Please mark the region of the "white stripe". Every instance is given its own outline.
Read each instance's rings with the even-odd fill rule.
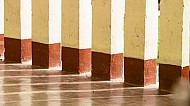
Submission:
[[[4,0],[0,0],[0,34],[4,34]]]
[[[78,0],[80,1],[79,4],[79,49],[82,49],[91,48],[92,42],[92,9],[91,0]]]
[[[157,58],[157,53],[158,47],[157,49],[158,43],[158,13],[157,15],[158,9],[158,4],[157,0],[146,0],[146,9],[145,24],[145,49],[144,60],[155,59]]]
[[[125,5],[125,0],[112,0],[111,13],[111,54],[116,54],[125,52],[124,51],[124,21]]]
[[[62,5],[61,0],[49,0],[49,44],[58,43],[62,42],[61,41],[61,3]]]
[[[103,89],[97,89],[83,90],[56,90],[58,91],[54,90],[40,91],[34,91],[20,92],[14,92],[4,93],[0,92],[0,95],[16,95],[17,94],[22,95],[31,94],[32,92],[32,94],[47,93],[59,93],[57,92],[62,93],[73,93],[88,92],[97,92],[110,91],[121,90],[136,89],[144,89],[144,87],[131,87],[129,88],[117,88]],[[147,89],[151,89],[155,88],[156,89],[154,86],[153,88],[149,88]]]
[[[14,78],[12,77],[17,78],[36,78],[36,77],[38,78],[41,77],[39,78],[44,77],[68,77],[81,76],[79,75],[40,75],[42,76],[36,75],[37,76],[34,75],[32,76],[0,76],[0,79],[9,78]]]
[[[30,85],[26,85],[26,83],[31,83],[31,79],[27,79],[29,80],[24,80],[20,82],[22,85],[21,87],[20,85],[20,91],[24,92],[31,91],[32,91],[32,87]],[[21,95],[19,94],[20,99],[26,101],[28,106],[32,106],[32,102],[29,102],[32,100],[32,96],[34,95],[30,94],[26,95]],[[21,106],[26,106],[26,104],[21,104]],[[24,86],[24,84],[25,84],[25,85]],[[17,88],[18,88],[18,87],[17,86]]]
[[[8,87],[21,86],[25,86],[23,85],[30,86],[36,86],[51,85],[68,85],[83,84],[105,84],[106,83],[111,84],[115,84],[117,83],[113,83],[110,81],[84,81],[82,82],[59,82],[45,83],[22,83],[12,84],[8,84],[4,83],[0,85],[3,87],[4,85],[4,87]],[[122,83],[118,83],[116,84],[120,84]]]
[[[20,15],[21,19],[21,39],[31,39],[32,29],[32,14],[31,10],[32,12],[31,8],[32,10],[31,4],[31,0],[21,0],[20,3],[21,3],[21,7],[20,7],[21,9],[20,10],[21,14],[20,12],[21,17]]]
[[[76,100],[80,102],[83,98],[84,100],[91,99],[89,100],[94,99],[104,99],[109,98],[107,99],[120,98],[139,98],[148,97],[148,98],[152,97],[154,100],[154,97],[168,97],[166,98],[173,96],[173,94],[170,94],[166,95],[138,95],[124,96],[111,96],[101,97],[103,96],[96,97],[92,97],[88,96],[90,97],[86,97],[72,98],[68,98],[57,100],[59,99],[38,99],[30,101],[33,102],[33,103],[36,102],[43,102],[52,101],[56,101],[71,100]],[[15,103],[20,102],[25,103],[25,101],[23,100],[19,101],[21,100],[17,101],[16,100],[14,101],[8,101],[0,102],[1,103]]]
[[[190,42],[189,43],[190,38],[189,33],[190,35],[189,27],[190,29],[190,18],[189,20],[190,16],[190,1],[188,0],[184,0],[184,6],[183,21],[183,25],[182,40],[182,65],[180,66],[184,67],[189,66],[189,54],[190,56],[189,52],[189,48]]]
[[[4,87],[2,86],[4,83],[4,81],[2,80],[0,80],[0,90],[3,94],[4,92]],[[4,96],[2,95],[0,95],[0,101],[4,101]],[[0,72],[3,76],[4,74],[4,72]]]

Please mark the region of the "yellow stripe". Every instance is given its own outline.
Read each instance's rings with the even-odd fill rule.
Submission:
[[[93,0],[92,3],[93,7],[92,11],[93,9],[93,17],[92,34],[92,50],[96,52],[101,52],[110,54],[111,52],[111,0]]]
[[[129,57],[141,59],[144,59],[144,55],[145,49],[144,50],[145,40],[145,20],[146,0],[126,0],[125,20],[125,29],[124,27],[125,33],[124,37],[125,41],[124,46],[125,50],[125,54],[124,52],[125,57]]]
[[[5,29],[4,27],[5,33],[5,37],[20,39],[21,39],[21,26],[20,22],[21,24],[20,17],[20,0],[5,0],[5,22],[4,20],[5,24]]]
[[[62,0],[62,46],[74,48],[79,48],[79,1],[81,0]]]
[[[49,18],[49,10],[48,12],[49,4],[49,0],[32,0],[32,41],[48,44],[49,44],[49,20],[48,22]]]

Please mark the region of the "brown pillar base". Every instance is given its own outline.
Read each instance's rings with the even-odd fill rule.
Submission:
[[[10,61],[12,61],[18,63],[23,63],[28,62],[32,60],[32,54],[31,39],[26,39],[20,40],[22,39],[17,39],[5,37],[4,41],[5,43],[5,60]]]
[[[5,53],[4,44],[4,34],[0,34],[0,59],[3,60],[4,60],[4,51]]]
[[[123,56],[122,52],[121,54],[112,54],[114,55],[102,53],[96,52],[92,52],[92,77],[104,79],[102,80],[115,80],[120,79],[118,80],[122,79],[123,73]]]
[[[45,44],[36,42],[32,42],[32,65],[34,65],[46,68],[60,68],[61,64],[60,48],[60,43],[52,44]]]
[[[66,47],[62,47],[62,70],[66,72],[71,73],[86,74],[91,71],[91,49],[79,49]]]
[[[185,67],[178,66],[165,64],[159,64],[159,89],[168,91],[172,91],[172,87],[175,83],[176,85],[177,80],[179,80],[181,78],[185,79],[189,79],[189,66]]]
[[[156,84],[156,59],[150,60],[144,60],[132,58],[125,57],[124,62],[124,68],[125,66],[124,70],[125,82],[126,83],[137,86],[145,86],[151,84]]]

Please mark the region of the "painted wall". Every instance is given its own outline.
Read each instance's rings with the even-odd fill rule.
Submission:
[[[158,49],[158,7],[157,9],[158,5],[157,0],[146,0],[146,8],[145,25],[145,49],[144,60],[155,59],[157,59],[158,51],[157,53]]]
[[[57,43],[61,43],[61,4],[62,0],[49,0],[49,44]]]
[[[190,51],[189,53],[190,48],[189,50],[190,44],[189,40],[190,38],[190,32],[188,31],[190,31],[189,27],[190,25],[189,21],[190,23],[190,1],[188,0],[184,0],[184,6],[183,21],[183,25],[182,40],[182,67],[190,66],[189,65],[189,57]]]
[[[0,34],[4,34],[4,0],[0,0]]]
[[[79,0],[62,0],[62,46],[75,48],[79,48]]]
[[[20,39],[21,37],[21,26],[20,22],[21,24],[20,17],[20,0],[5,0],[4,4],[5,3],[4,7],[5,5],[5,21],[4,19],[5,23],[5,28],[4,26],[5,30],[4,28],[5,37],[14,38]]]
[[[21,32],[21,39],[31,39],[32,29],[32,7],[31,0],[20,0],[21,5],[19,6],[21,6],[20,9],[20,14],[21,26],[21,30],[20,28]]]
[[[190,66],[189,65],[189,58],[190,60],[189,56],[190,52],[189,53],[190,48],[189,50],[190,44],[190,40],[189,42],[190,38],[190,32],[189,27],[190,29],[190,22],[189,24],[190,20],[190,1],[188,0],[184,0],[184,7],[183,22],[183,26],[182,39],[182,43],[183,41],[182,46],[182,67]]]
[[[124,52],[125,50],[124,56],[127,57],[135,58],[140,59],[144,59],[145,43],[145,25],[146,7],[146,0],[126,0],[125,20],[125,38],[124,36],[125,41],[124,45],[125,49]]]
[[[80,13],[79,18],[79,49],[84,49],[91,48],[92,44],[92,7],[91,0],[78,0],[80,1],[79,4],[79,15]]]
[[[125,0],[112,0],[111,7],[111,54],[124,53],[124,22],[125,6]]]
[[[5,37],[20,39],[31,39],[31,0],[5,0],[5,31]]]
[[[49,0],[32,0],[32,41],[48,44],[49,44],[49,36],[48,38],[49,32],[49,10],[48,12],[49,8]]]
[[[110,54],[111,52],[111,0],[93,0],[92,3],[93,8],[92,9],[93,13],[92,17],[93,15],[92,36],[92,51],[106,53]]]
[[[60,43],[61,41],[61,0],[32,0],[32,41],[47,44]]]
[[[185,7],[188,6],[183,4],[187,2],[188,1],[183,2],[183,0],[174,0],[176,1],[170,0],[166,0],[168,1],[162,1],[161,4],[161,16],[160,20],[161,24],[160,43],[160,58],[159,62],[163,64],[170,64],[180,66],[188,66],[189,62],[189,32],[189,17],[187,17],[188,12],[189,12],[188,8]],[[185,12],[184,10],[185,8]]]
[[[91,0],[73,0],[67,1],[69,0],[63,0],[62,3],[62,46],[67,47],[75,48],[80,49],[84,49],[91,48],[92,43],[92,9]]]

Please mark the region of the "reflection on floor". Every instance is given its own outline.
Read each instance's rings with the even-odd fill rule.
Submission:
[[[158,93],[157,87],[153,85],[145,88],[139,87],[128,87],[120,82],[99,81],[93,80],[88,77],[84,76],[64,74],[64,73],[58,70],[52,70],[40,69],[36,67],[32,67],[31,65],[25,65],[1,62],[0,63],[0,106],[175,106],[171,98],[172,94],[168,94]]]

